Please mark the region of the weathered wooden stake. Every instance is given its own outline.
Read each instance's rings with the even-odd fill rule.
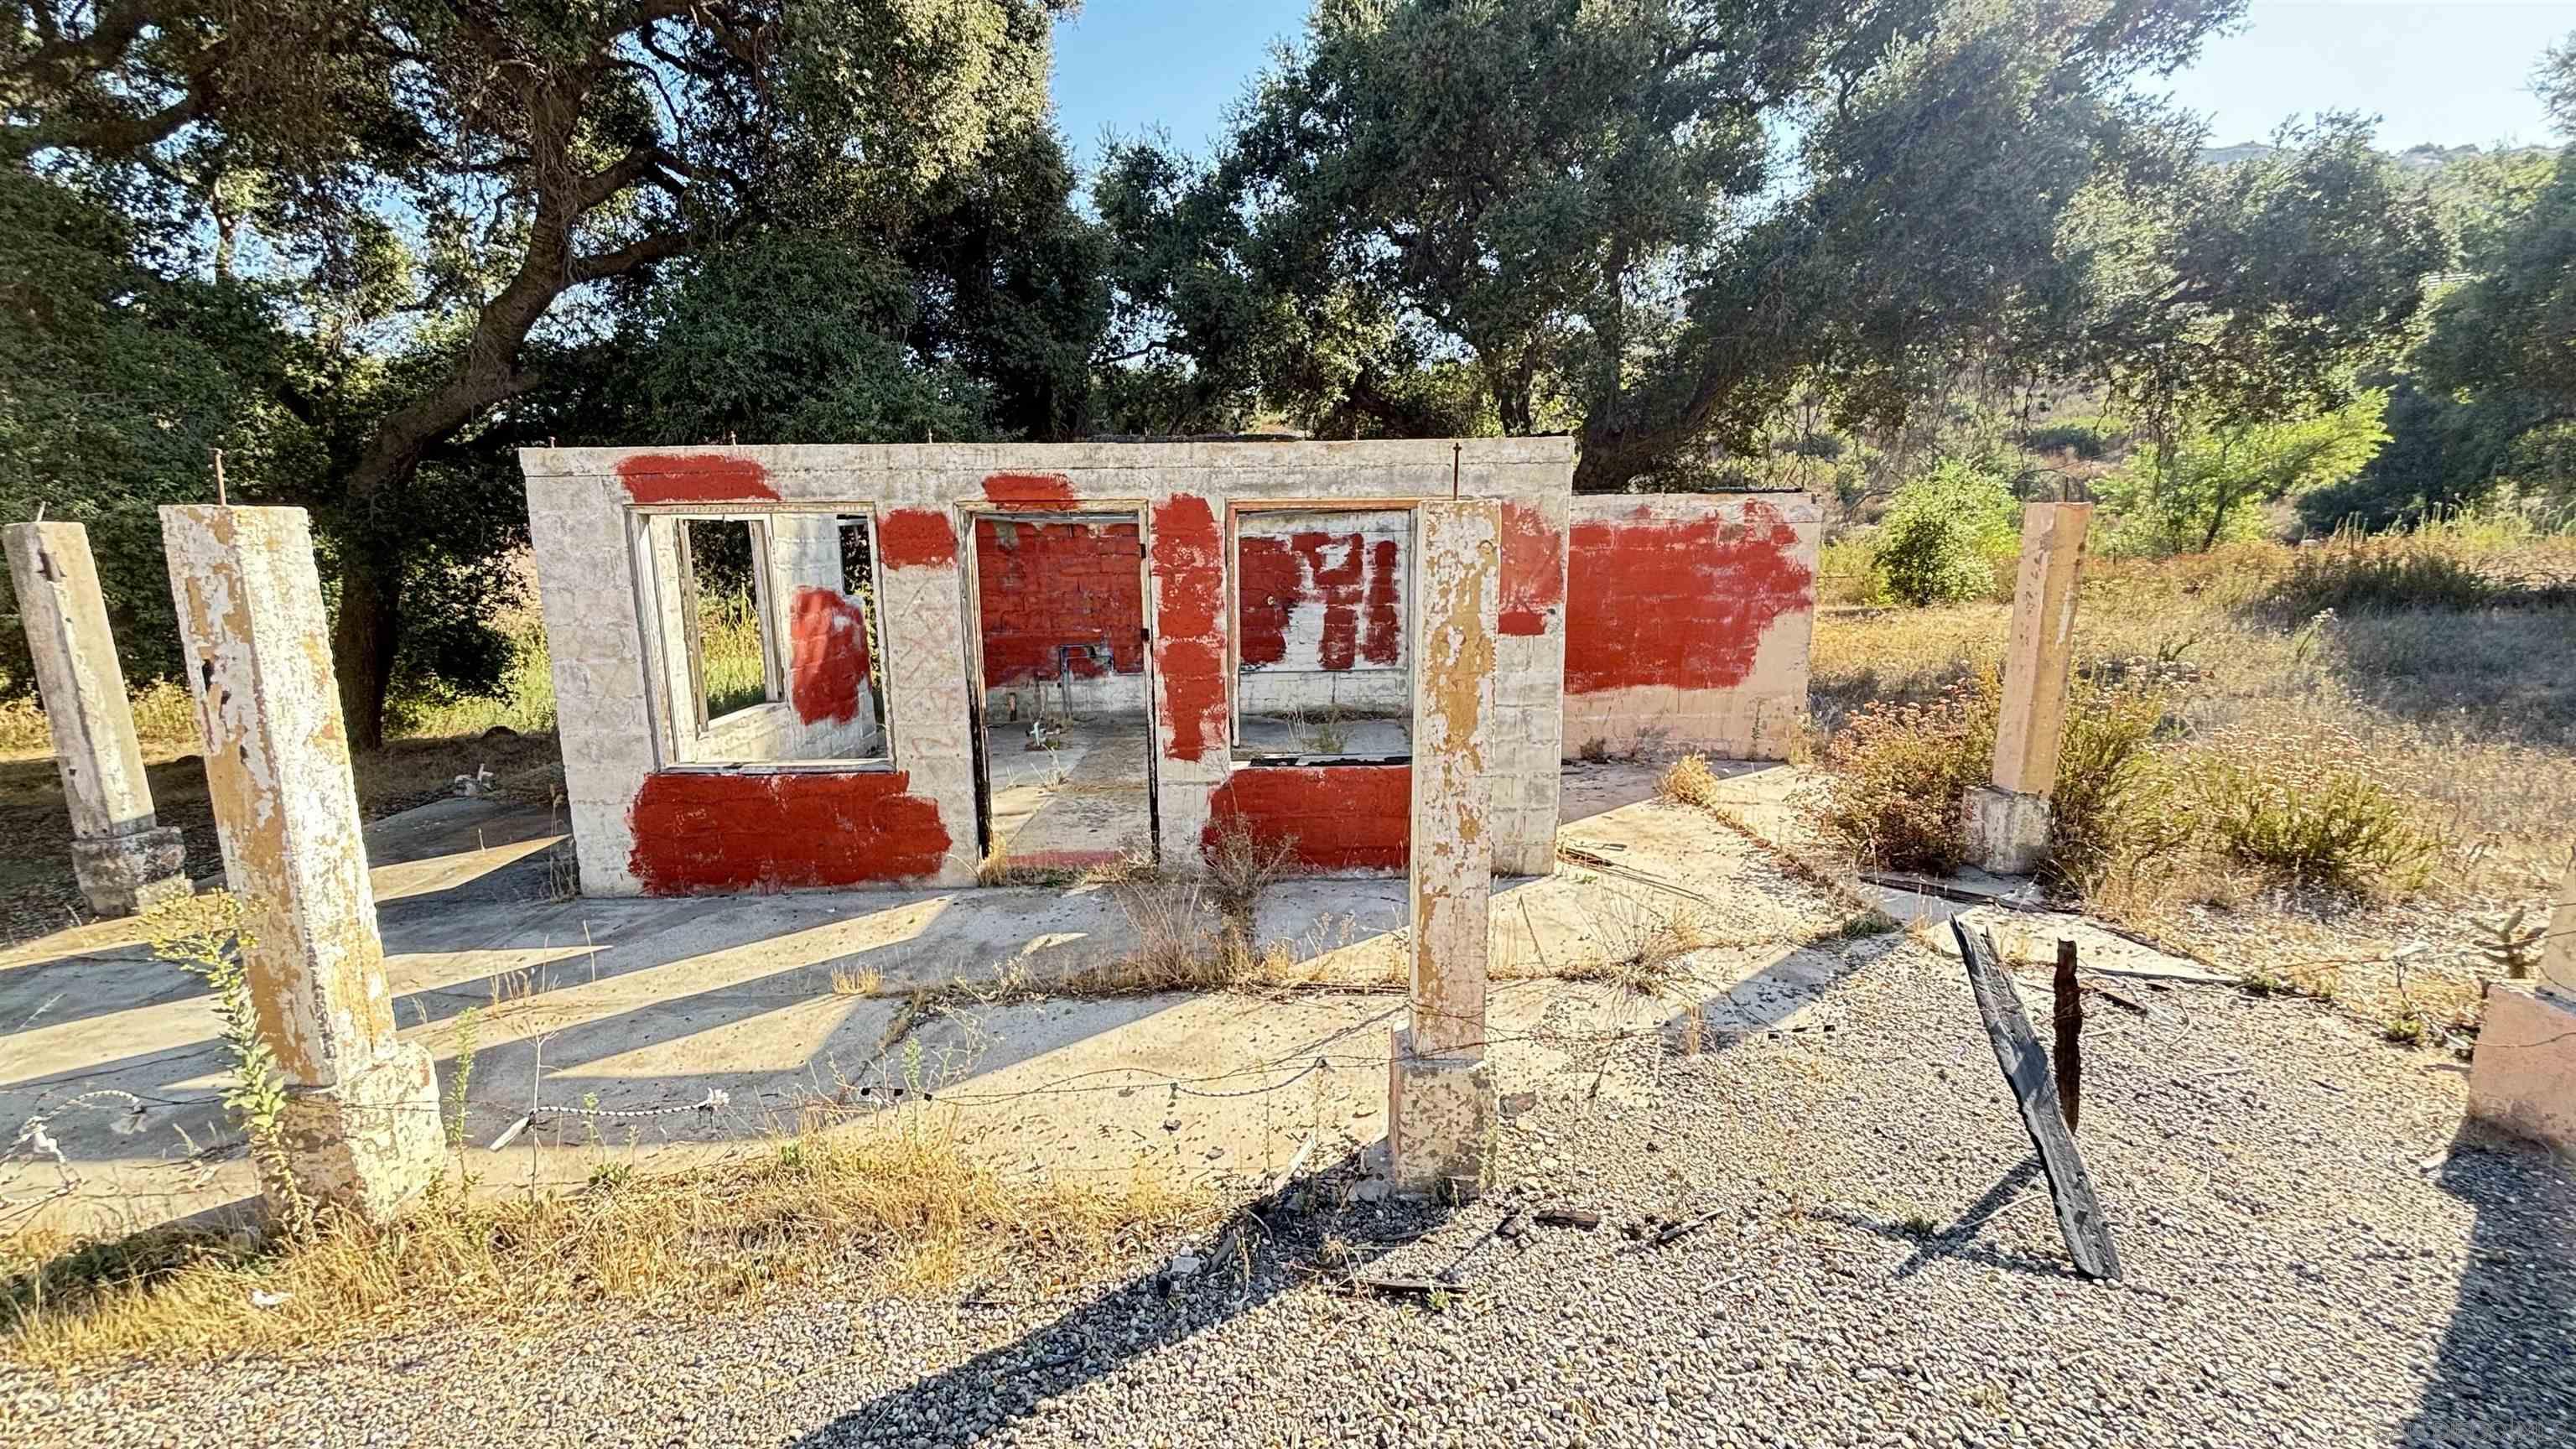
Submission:
[[[1972,990],[2002,1073],[2015,1096],[2026,1130],[2039,1154],[2064,1240],[2077,1269],[2086,1276],[2117,1281],[2121,1276],[2120,1263],[2096,1194],[2062,1112],[2047,1063],[2010,976],[2001,965],[1994,943],[1981,933],[1971,933],[1960,918],[1953,918],[1952,923]]]
[[[2076,975],[2078,948],[2074,939],[2060,939],[2057,944],[2053,1018],[2055,1033],[2054,1065],[2059,1098],[2069,1134],[2079,1131],[2082,1064],[2081,1033],[2084,1019],[2081,991]]]

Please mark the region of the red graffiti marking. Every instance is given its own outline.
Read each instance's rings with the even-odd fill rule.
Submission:
[[[1175,495],[1154,507],[1151,558],[1157,610],[1155,657],[1163,695],[1167,758],[1194,762],[1226,748],[1229,730],[1224,623],[1225,552],[1217,518],[1204,497]]]
[[[1747,500],[1737,524],[1716,516],[1686,521],[1656,518],[1643,507],[1624,519],[1577,522],[1571,533],[1567,611],[1566,692],[1578,695],[1636,685],[1720,690],[1738,685],[1750,674],[1761,639],[1779,617],[1813,609],[1813,575],[1795,556],[1797,533],[1771,505]]]
[[[1539,509],[1523,503],[1504,502],[1501,507],[1501,590],[1500,633],[1531,638],[1545,634],[1548,619],[1564,598],[1566,566],[1564,536],[1549,525]]]
[[[654,454],[631,455],[620,460],[616,470],[631,500],[639,504],[703,503],[778,499],[780,495],[768,483],[765,469],[752,459],[720,454]]]
[[[628,813],[635,840],[628,865],[650,895],[675,895],[829,887],[914,880],[936,874],[952,845],[935,802],[909,795],[907,772],[742,774],[664,772],[648,775]]]
[[[877,542],[880,560],[887,569],[954,566],[957,558],[957,536],[947,512],[934,509],[895,509],[886,514],[879,526]]]
[[[1299,608],[1319,604],[1323,610],[1317,659],[1297,662],[1333,671],[1349,670],[1359,661],[1391,666],[1401,657],[1401,604],[1398,543],[1390,539],[1372,540],[1357,532],[1303,531],[1288,535],[1246,535],[1237,540],[1239,647],[1243,663],[1259,666],[1286,663],[1288,625]]]
[[[1275,842],[1293,838],[1288,855],[1297,865],[1312,871],[1403,870],[1409,861],[1410,769],[1404,766],[1249,767],[1233,771],[1210,796],[1210,821],[1202,835],[1202,849],[1213,848],[1227,826],[1242,826],[1258,841]]]
[[[1068,658],[1077,678],[1143,671],[1143,601],[1139,555],[1139,526],[1134,523],[1035,523],[978,519],[975,535],[979,611],[986,683],[993,686],[1056,676]],[[1096,663],[1088,649],[1064,655],[1062,645],[1100,645],[1109,649],[1108,665]]]
[[[983,489],[986,499],[1005,508],[1045,509],[1070,507],[1077,501],[1069,477],[1059,474],[994,473],[984,478]]]
[[[1394,540],[1380,540],[1373,547],[1373,570],[1367,586],[1365,603],[1366,633],[1360,645],[1361,657],[1374,664],[1393,665],[1400,655],[1400,628],[1397,565],[1398,546]]]
[[[858,605],[830,588],[803,587],[795,595],[791,625],[790,700],[800,719],[809,725],[822,722],[847,723],[856,717],[869,677],[870,645],[865,616]]]

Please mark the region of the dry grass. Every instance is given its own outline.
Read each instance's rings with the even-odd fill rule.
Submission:
[[[1207,1215],[1209,1202],[1144,1174],[1119,1187],[1011,1181],[955,1145],[940,1109],[926,1108],[887,1123],[796,1135],[748,1165],[654,1177],[604,1173],[588,1192],[481,1200],[445,1191],[393,1228],[336,1223],[306,1240],[262,1244],[246,1236],[179,1230],[86,1245],[20,1236],[0,1247],[9,1292],[0,1302],[0,1341],[11,1358],[56,1368],[112,1357],[203,1357],[341,1341],[430,1320],[542,1318],[574,1305],[604,1301],[712,1306],[758,1302],[778,1290],[819,1282],[897,1292],[945,1289],[1015,1259],[1071,1279]]]
[[[2512,540],[2493,548],[2454,534],[2351,551],[2247,544],[2176,559],[2088,561],[2077,615],[2077,666],[2099,689],[2125,693],[2131,713],[2085,748],[2070,734],[2067,767],[2080,783],[2121,777],[2107,799],[2078,799],[2095,841],[2126,836],[2129,844],[2087,858],[2057,842],[2088,910],[2389,1020],[2413,1009],[2432,1036],[2473,1011],[2479,922],[2546,901],[2565,862],[2566,820],[2576,817],[2576,636],[2556,582],[2576,575],[2576,546],[2565,540]],[[1930,707],[1996,666],[2008,625],[2002,604],[1916,610],[1828,610],[1818,620],[1813,695],[1817,718],[1840,740],[1860,713]],[[2391,957],[2412,943],[2430,947],[2401,992]],[[2152,700],[2154,724],[2140,730],[2135,701]],[[2301,612],[2320,597],[2344,607]]]

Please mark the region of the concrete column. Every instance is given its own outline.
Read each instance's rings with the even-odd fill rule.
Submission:
[[[277,1056],[291,1093],[284,1126],[290,1170],[306,1198],[378,1219],[389,1214],[439,1171],[442,1137],[432,1060],[423,1048],[397,1040],[307,517],[299,508],[162,507],[169,570],[206,749],[208,781],[231,889],[242,899],[245,964],[262,1034]]]
[[[2558,887],[2535,981],[2492,981],[2486,984],[2480,1030],[2471,1067],[2469,1116],[2569,1153],[2576,1153],[2576,861]]]
[[[1399,1190],[1471,1196],[1480,1188],[1495,1119],[1495,1092],[1484,1057],[1489,905],[1494,848],[1490,793],[1500,581],[1497,505],[1488,501],[1425,501],[1416,512],[1410,879],[1410,1026],[1392,1036],[1389,1115],[1390,1176]]]
[[[180,830],[158,826],[92,553],[82,524],[29,522],[4,529],[6,550],[70,817],[75,878],[91,909],[103,916],[136,915],[158,901],[190,894]]]
[[[2094,506],[2080,503],[2039,503],[2026,505],[1991,786],[1972,791],[1965,804],[1969,856],[1981,868],[2000,874],[2024,874],[2035,868],[2045,852],[2049,825],[2049,798],[2056,770],[2071,667],[2077,579]]]

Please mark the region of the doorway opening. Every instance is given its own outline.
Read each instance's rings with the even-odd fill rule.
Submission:
[[[1085,869],[1154,851],[1152,694],[1144,607],[1145,567],[1141,514],[1133,511],[987,513],[974,515],[972,555],[979,811],[984,850],[980,875],[989,883]]]

